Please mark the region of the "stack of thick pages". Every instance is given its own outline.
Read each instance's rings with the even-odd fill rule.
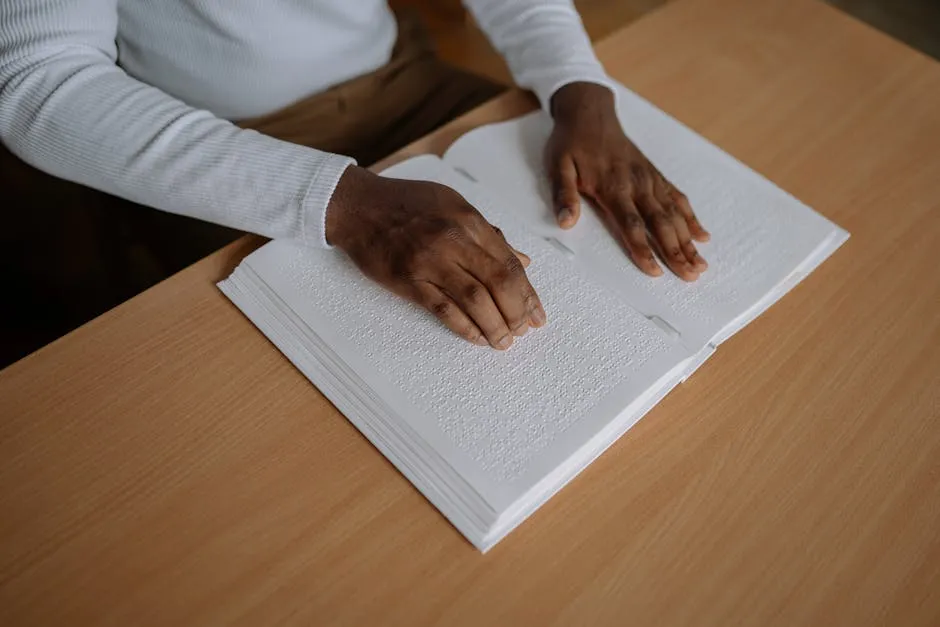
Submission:
[[[247,257],[219,287],[332,403],[481,551],[493,546],[605,450],[672,389],[704,363],[719,344],[751,321],[812,271],[844,242],[849,234],[631,92],[621,88],[617,105],[626,132],[677,187],[686,193],[713,239],[699,247],[711,266],[696,283],[687,284],[670,275],[651,279],[638,271],[589,209],[575,229],[564,232],[554,225],[540,156],[552,122],[542,113],[477,129],[457,140],[444,157],[420,156],[392,167],[385,175],[437,181],[453,187],[503,230],[509,242],[534,259],[527,272],[547,311],[549,324],[524,336],[507,352],[473,346],[453,336],[429,314],[370,283],[339,251],[309,250],[287,241],[273,241]]]

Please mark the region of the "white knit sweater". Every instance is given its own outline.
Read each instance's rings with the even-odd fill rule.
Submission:
[[[295,145],[235,127],[229,120],[262,115],[355,76],[369,72],[388,61],[396,36],[396,22],[383,0],[0,0],[0,139],[17,156],[48,173],[157,208],[276,238],[294,238],[313,245],[325,245],[324,218],[329,199],[350,158]],[[573,81],[608,83],[570,0],[465,0],[465,4],[506,59],[518,85],[532,89],[545,106],[556,89]]]

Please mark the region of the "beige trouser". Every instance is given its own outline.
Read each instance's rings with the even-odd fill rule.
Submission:
[[[4,306],[0,310],[0,367],[32,351],[233,240],[239,232],[141,206],[45,174],[22,163],[0,145],[0,196],[4,225],[0,238],[0,271],[5,280]],[[261,118],[237,121],[239,125],[291,142],[355,157],[362,166],[371,164],[498,94],[503,87],[445,64],[435,56],[417,19],[406,17],[399,20],[399,38],[390,62],[372,73],[356,78]]]

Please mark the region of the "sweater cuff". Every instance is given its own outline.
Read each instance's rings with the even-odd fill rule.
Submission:
[[[327,208],[334,191],[341,177],[350,165],[356,165],[356,160],[349,157],[338,155],[332,155],[319,167],[312,179],[301,202],[302,220],[301,226],[302,230],[301,238],[304,245],[326,248],[332,248],[328,243],[326,237],[326,220]]]

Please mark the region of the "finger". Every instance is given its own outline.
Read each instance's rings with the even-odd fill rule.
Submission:
[[[645,274],[656,277],[663,275],[663,270],[656,260],[648,241],[644,222],[632,200],[622,194],[595,197],[595,203],[601,210],[602,216],[609,229],[628,254],[635,265]]]
[[[524,266],[502,239],[497,240],[484,242],[484,246],[480,251],[480,258],[472,261],[473,265],[471,271],[489,290],[514,336],[522,336],[530,326],[542,326],[544,322],[544,310],[536,293],[524,271]]]
[[[524,253],[510,246],[510,248],[522,264],[525,269],[531,264],[531,259]],[[503,240],[507,245],[510,245],[506,241],[505,236],[501,229],[495,225],[491,225],[494,230]]]
[[[678,276],[684,280],[691,281],[698,278],[698,273],[688,259],[682,248],[673,222],[652,193],[644,193],[639,196],[639,209],[654,240],[657,245],[661,257],[668,267]]]
[[[681,248],[688,262],[692,264],[694,270],[700,273],[707,269],[708,265],[706,261],[700,254],[692,240],[687,221],[685,219],[674,204],[667,207],[667,215],[671,218]]]
[[[529,299],[528,306],[528,324],[536,328],[544,326],[547,321],[547,317],[545,313],[544,308],[536,292],[531,286],[523,272],[528,288],[532,292],[527,295]],[[524,269],[528,268],[531,263],[531,259],[525,254],[511,246],[506,240],[505,235],[500,228],[493,226],[493,228],[500,237],[502,243],[509,248],[521,263]],[[493,257],[498,259],[502,254],[497,243],[493,253]]]
[[[460,308],[455,302],[435,285],[421,281],[415,285],[415,300],[429,311],[443,323],[447,328],[460,337],[474,344],[482,346],[488,346],[489,342],[478,327]]]
[[[501,350],[509,348],[513,342],[513,336],[500,311],[491,296],[488,289],[466,270],[456,269],[446,275],[438,287],[454,301],[458,304],[461,310],[476,324],[492,347]]]
[[[576,224],[580,216],[580,199],[577,181],[578,177],[576,167],[572,158],[566,154],[555,160],[551,165],[549,174],[552,183],[553,199],[553,206],[559,226],[566,229],[571,228]]]
[[[663,179],[668,197],[672,200],[685,220],[691,236],[694,240],[701,242],[706,242],[710,240],[710,235],[701,224],[694,212],[688,199],[683,193],[670,184],[668,180]]]
[[[669,191],[671,187],[667,181],[659,175],[659,183],[655,187],[655,195],[660,204],[664,209],[667,216],[672,222],[682,251],[688,262],[692,264],[694,270],[698,272],[704,271],[708,265],[704,258],[700,255],[692,240],[689,228],[685,218]]]

